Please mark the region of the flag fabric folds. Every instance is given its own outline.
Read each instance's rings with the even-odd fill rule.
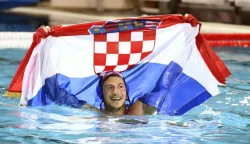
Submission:
[[[209,46],[199,32],[200,26],[199,22],[191,15],[187,17],[179,15],[164,15],[160,16],[152,16],[133,18],[128,18],[110,21],[103,21],[64,26],[59,25],[53,28],[49,34],[45,34],[41,27],[34,35],[33,42],[11,83],[9,89],[10,92],[21,92],[20,104],[30,106],[41,106],[53,103],[75,107],[81,107],[85,102],[98,108],[102,107],[102,101],[98,95],[99,74],[104,71],[112,70],[121,72],[123,75],[128,86],[128,94],[131,104],[140,99],[145,103],[150,105],[156,107],[159,114],[178,115],[183,114],[192,108],[202,103],[212,96],[219,94],[218,84],[225,84],[225,78],[229,76],[230,72],[224,64]]]

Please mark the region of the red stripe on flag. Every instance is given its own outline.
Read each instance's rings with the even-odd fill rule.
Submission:
[[[215,77],[220,83],[225,84],[226,78],[231,75],[231,74],[229,70],[223,62],[216,54],[212,49],[205,39],[203,38],[201,34],[198,34],[196,38],[196,44],[200,53],[208,67],[212,73]]]

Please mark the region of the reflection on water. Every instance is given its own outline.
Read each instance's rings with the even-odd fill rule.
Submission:
[[[19,65],[20,63],[20,61],[11,60],[4,58],[0,58],[0,63],[4,63],[12,65],[14,64],[15,65]]]
[[[20,63],[26,52],[26,50],[18,49],[0,49],[0,96],[1,94],[1,88],[7,88],[10,82]]]

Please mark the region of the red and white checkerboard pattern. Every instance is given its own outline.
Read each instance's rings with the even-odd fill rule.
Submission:
[[[104,71],[112,70],[115,71],[120,71],[118,72],[124,71],[138,63],[140,61],[152,52],[154,48],[155,42],[156,31],[154,30],[147,30],[149,31],[118,32],[114,33],[100,34],[95,34],[94,37],[94,68],[96,73],[100,73]]]

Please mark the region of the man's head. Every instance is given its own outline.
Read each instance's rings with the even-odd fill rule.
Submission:
[[[100,85],[101,87],[102,93],[102,97],[105,107],[105,111],[114,112],[120,111],[121,110],[125,110],[125,104],[127,97],[127,91],[126,84],[123,77],[120,73],[111,71],[107,72],[102,75],[101,76],[102,84]]]

